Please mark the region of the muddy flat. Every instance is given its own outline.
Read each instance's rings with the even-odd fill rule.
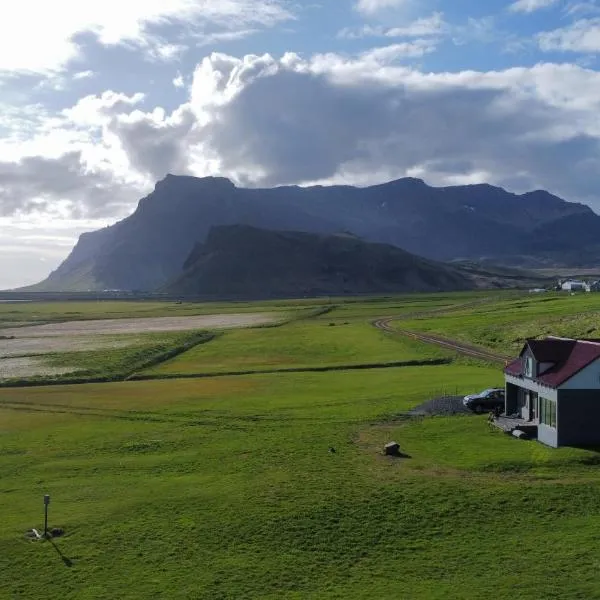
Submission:
[[[39,337],[16,337],[12,339],[0,339],[0,358],[27,355],[37,355],[60,352],[68,352],[85,351],[107,349],[125,347],[134,343],[137,338],[116,340],[112,338],[101,338],[96,335],[90,335],[84,336],[56,334],[52,336],[46,334]]]
[[[137,318],[125,319],[110,319],[77,321],[13,328],[6,328],[0,329],[0,336],[14,336],[18,339],[29,338],[37,338],[47,336],[71,336],[97,334],[105,334],[110,335],[193,330],[208,329],[222,329],[254,326],[272,323],[279,319],[280,315],[269,313],[241,313],[237,314],[223,314],[177,317]],[[13,340],[5,340],[9,343]]]
[[[20,358],[12,358],[0,360],[0,379],[19,377],[22,378],[35,376],[52,375],[58,375],[76,371],[76,367],[54,367],[45,365],[41,359],[26,357]]]

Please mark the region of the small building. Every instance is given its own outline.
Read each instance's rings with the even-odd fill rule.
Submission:
[[[588,283],[584,281],[574,280],[568,280],[560,283],[560,287],[562,291],[567,291],[572,292],[581,291],[590,292],[590,287]]]
[[[537,437],[539,441],[553,447],[569,445],[582,446],[600,445],[600,340],[573,339],[556,337],[549,337],[541,340],[533,339],[526,342],[518,358],[508,364],[505,368],[505,413],[507,417],[514,416],[528,426],[537,426]]]

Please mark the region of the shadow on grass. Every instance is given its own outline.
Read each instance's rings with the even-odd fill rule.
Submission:
[[[68,567],[72,567],[74,563],[71,559],[64,555],[60,549],[52,539],[48,539],[48,541],[52,546],[57,553],[64,564],[64,565]]]

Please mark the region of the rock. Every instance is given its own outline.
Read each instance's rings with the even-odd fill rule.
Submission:
[[[516,429],[512,431],[512,435],[516,438],[525,440],[529,439],[529,435],[525,432],[521,430],[517,429]]]
[[[390,456],[398,456],[400,452],[400,448],[399,444],[393,441],[385,445],[384,450],[385,455]]]

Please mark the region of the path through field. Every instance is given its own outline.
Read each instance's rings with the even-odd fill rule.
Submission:
[[[424,333],[412,331],[392,326],[390,322],[408,318],[406,317],[415,318],[415,315],[405,315],[401,317],[393,317],[381,318],[373,321],[373,325],[377,328],[388,333],[402,335],[425,343],[432,344],[449,349],[463,355],[491,362],[502,363],[504,364],[512,358],[481,347],[474,346],[463,342],[446,338],[429,333]],[[421,313],[417,316],[431,315],[433,313],[444,313],[456,310],[461,309],[481,303],[483,301],[478,301],[470,303],[459,305],[458,306]]]

